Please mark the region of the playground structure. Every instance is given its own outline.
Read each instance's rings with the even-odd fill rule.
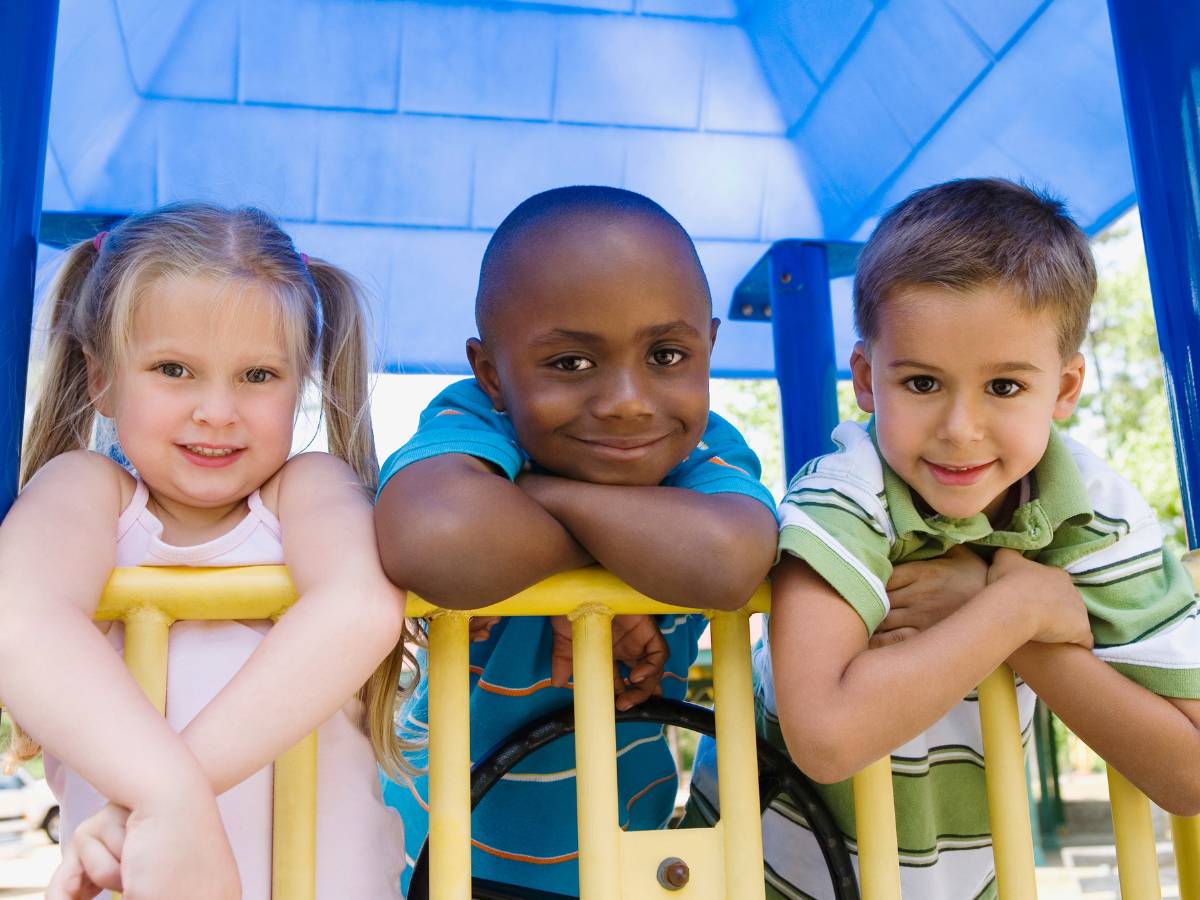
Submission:
[[[1191,37],[1200,32],[1200,11],[1166,3],[1111,0],[1109,7],[1171,404],[1190,544],[1200,543],[1200,490],[1196,485],[1200,430],[1196,358],[1200,350],[1200,200],[1196,160],[1200,51]],[[0,348],[6,371],[0,416],[0,501],[5,509],[14,494],[39,225],[56,3],[0,3],[0,200],[0,283],[5,301],[0,307]],[[775,340],[773,366],[760,359],[754,368],[730,365],[727,370],[775,375],[782,391],[787,469],[823,450],[835,416],[832,388],[838,372],[829,281],[852,270],[853,245],[823,236],[813,240],[780,242],[754,267],[732,302],[731,319],[769,321],[772,332],[810,335],[811,343]],[[434,897],[469,897],[469,804],[465,734],[465,617],[449,612],[435,617],[433,627],[436,703],[446,718],[431,723],[436,775],[431,789],[437,813],[431,845]],[[151,612],[141,594],[126,595],[130,663],[154,698],[169,621],[184,618],[271,618],[285,608],[289,589],[283,573],[264,570],[203,594],[216,603],[196,603],[188,575],[179,572],[151,589],[169,608]],[[278,896],[309,897],[303,859],[311,859],[311,792],[292,784],[310,784],[314,747],[309,741],[280,762],[280,816],[291,824],[277,830]],[[993,812],[1001,897],[1033,897],[1023,765],[1015,726],[1001,726],[996,733],[1017,749]],[[668,845],[654,843],[645,851],[611,830],[596,827],[580,845],[584,897],[649,897],[644,880],[627,885],[614,881],[624,868],[635,878],[655,877]],[[1115,772],[1110,777],[1124,897],[1159,896],[1147,803]],[[761,883],[761,849],[729,843],[732,836],[753,842],[756,825],[735,829],[731,823],[712,845],[685,854],[720,868],[696,869],[684,896],[750,897]],[[863,895],[871,900],[897,896],[894,831],[888,836],[887,771],[874,787],[855,791],[884,811],[862,849]],[[600,788],[579,793],[602,805],[612,764],[598,748],[611,741],[612,721],[595,714],[607,705],[593,700],[580,720],[580,781],[596,776]],[[585,607],[576,617],[577,670],[583,683],[590,666],[606,677],[604,609]],[[1173,821],[1183,898],[1200,898],[1200,827],[1194,819]],[[733,657],[718,675],[718,711],[747,737],[748,680]],[[722,788],[722,806],[729,823],[755,796],[743,773],[740,784]],[[713,643],[743,644],[744,615],[732,614],[719,627]],[[140,574],[116,574],[100,614],[116,618],[124,579],[140,580]],[[562,612],[565,606],[525,606],[519,597],[503,609],[506,614]],[[563,604],[572,596],[565,583],[545,586],[552,604]],[[87,217],[78,215],[66,231],[77,239],[89,236]],[[614,819],[604,808],[588,806],[580,821]],[[1000,773],[989,742],[988,779]],[[1088,223],[1093,232],[1108,220],[1101,212]],[[432,612],[416,602],[412,614]],[[879,776],[874,766],[859,779]]]

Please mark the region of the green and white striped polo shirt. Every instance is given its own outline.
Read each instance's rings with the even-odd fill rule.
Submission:
[[[872,632],[888,612],[887,582],[895,565],[941,556],[956,544],[970,544],[986,556],[998,547],[1014,548],[1033,560],[1069,571],[1089,610],[1097,656],[1146,688],[1164,696],[1200,698],[1200,618],[1191,580],[1179,560],[1164,550],[1161,529],[1152,509],[1129,484],[1077,442],[1053,432],[1044,458],[1022,482],[1020,502],[1007,528],[995,531],[982,513],[964,520],[921,514],[910,489],[883,461],[868,429],[845,422],[832,433],[839,450],[808,463],[793,480],[781,507],[780,550],[803,558],[849,602]],[[995,896],[977,703],[973,692],[926,732],[897,749],[892,756],[904,896],[943,900]],[[763,816],[771,888],[782,897],[831,897],[819,850],[796,811],[781,804]],[[755,652],[756,692],[762,733],[782,748],[767,639]],[[855,830],[849,782],[821,788],[853,850]],[[1028,737],[1035,699],[1030,688],[1018,682],[1019,715],[1024,735]]]

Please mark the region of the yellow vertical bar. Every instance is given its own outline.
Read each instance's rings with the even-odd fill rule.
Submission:
[[[890,756],[886,756],[863,769],[852,778],[859,863],[859,875],[863,900],[900,900],[901,896],[894,801]]]
[[[129,611],[124,618],[124,658],[127,667],[140,687],[160,714],[165,714],[169,633],[171,618],[159,610],[149,607],[139,607]],[[121,894],[113,892],[113,900],[120,900]]]
[[[611,612],[604,606],[586,605],[572,613],[575,723],[580,900],[618,900],[621,896],[621,864],[613,681]]]
[[[1126,900],[1161,900],[1156,849],[1149,800],[1130,782],[1112,766],[1107,766],[1107,772],[1121,895]]]
[[[978,689],[990,827],[992,832],[998,894],[1001,900],[1028,900],[1037,896],[1025,763],[1013,675],[1008,666],[1002,664],[980,684]]]
[[[1171,816],[1171,823],[1181,900],[1200,900],[1200,816],[1183,817]]]
[[[722,612],[713,614],[711,622],[713,661],[714,700],[718,745],[718,780],[720,819],[723,827],[725,897],[734,900],[765,897],[761,819],[758,802],[757,752],[751,677],[748,614],[743,612]]]
[[[450,612],[436,614],[429,627],[429,799],[430,896],[442,900],[470,900],[471,892],[469,672],[468,614]]]
[[[272,836],[272,900],[315,900],[316,857],[316,831],[317,735],[314,731],[277,759],[274,765],[273,831]]]
[[[125,636],[124,659],[134,678],[160,714],[164,714],[166,699],[168,642],[171,619],[164,613],[151,607],[141,607],[129,611],[124,620]]]

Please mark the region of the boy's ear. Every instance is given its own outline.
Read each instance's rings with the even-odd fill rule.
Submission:
[[[477,382],[489,397],[495,410],[499,412],[504,412],[505,408],[497,369],[491,356],[483,342],[477,338],[470,338],[466,344],[466,350],[469,363]]]
[[[92,404],[99,413],[107,418],[112,418],[112,407],[109,388],[111,387],[111,382],[97,359],[88,351],[84,349],[84,354],[87,371],[87,380],[89,396]]]
[[[711,319],[710,328],[710,353],[715,344],[715,342],[721,321],[719,318],[715,317]]]
[[[872,370],[865,343],[860,341],[855,344],[850,360],[853,387],[858,406],[863,411],[869,413],[875,413],[872,380]]]
[[[1060,377],[1059,390],[1052,416],[1056,420],[1062,420],[1067,418],[1075,411],[1081,392],[1084,380],[1085,368],[1085,360],[1081,353],[1076,352],[1063,366]]]

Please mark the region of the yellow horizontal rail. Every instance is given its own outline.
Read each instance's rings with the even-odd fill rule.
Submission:
[[[620,833],[607,792],[587,783],[596,771],[600,784],[615,783],[615,736],[611,714],[610,622],[612,614],[693,614],[695,609],[654,601],[597,567],[555,575],[499,603],[468,611],[442,610],[410,592],[408,614],[433,619],[430,631],[430,850],[434,897],[466,900],[470,897],[468,623],[470,616],[569,615],[575,623],[577,739],[579,749],[581,882],[586,900],[665,897],[759,897],[762,890],[762,849],[757,806],[746,621],[749,612],[769,612],[770,586],[763,584],[743,611],[713,614],[714,686],[722,751],[719,756],[722,822],[674,845],[668,837]],[[221,569],[149,567],[115,569],[97,607],[96,619],[125,621],[127,661],[138,683],[161,711],[165,702],[167,634],[174,620],[277,619],[296,599],[295,587],[282,565]],[[1003,900],[1036,897],[1023,759],[1011,673],[1003,666],[979,687],[999,895]],[[276,762],[275,900],[311,900],[315,877],[315,734]],[[888,900],[900,894],[889,759],[883,759],[854,777],[864,900]],[[1123,898],[1158,898],[1157,864],[1146,799],[1117,773],[1109,774]],[[1200,817],[1171,819],[1183,900],[1200,900]],[[644,874],[669,850],[687,861],[692,873],[720,886],[695,881],[681,893],[669,892]],[[1184,559],[1200,582],[1200,555]]]

